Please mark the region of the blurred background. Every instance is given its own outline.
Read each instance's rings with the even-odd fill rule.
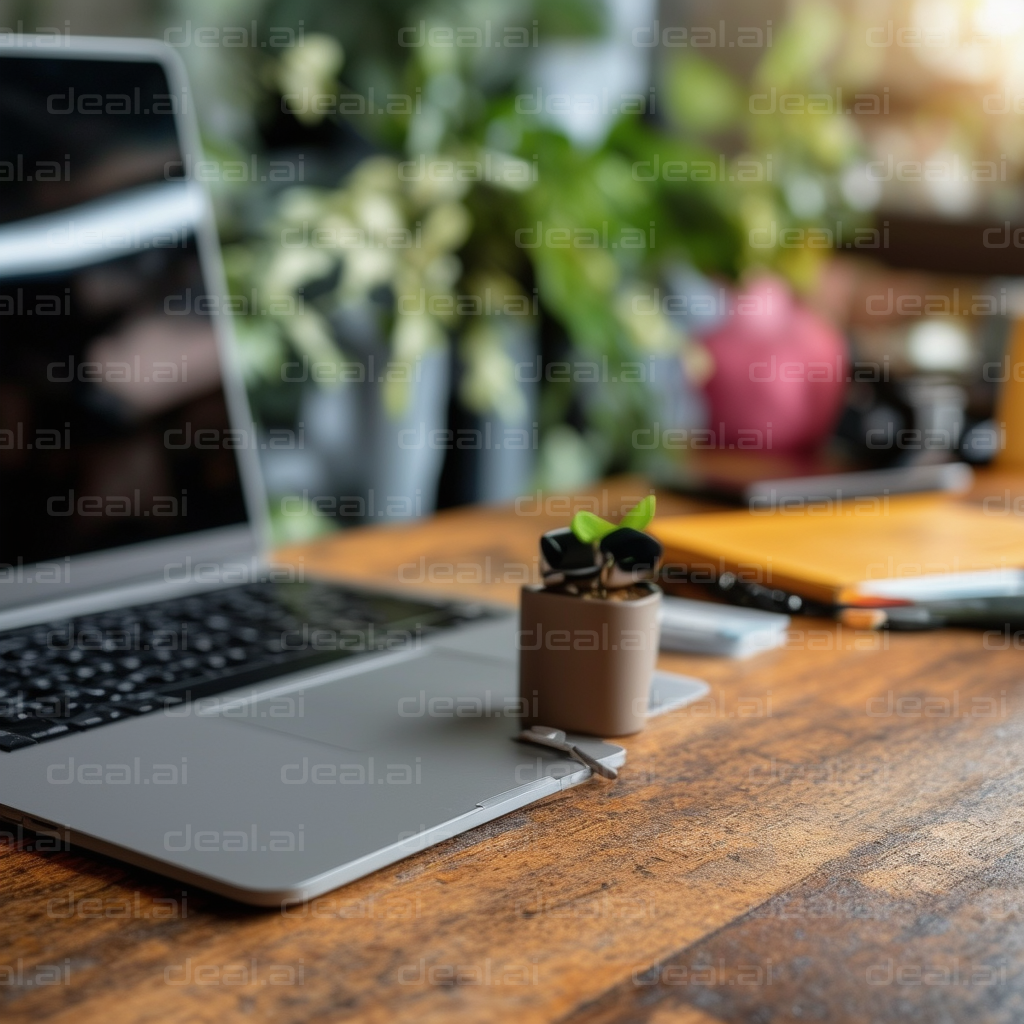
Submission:
[[[185,172],[207,183],[215,197],[239,352],[257,425],[277,540],[298,540],[368,520],[405,519],[464,502],[499,502],[628,470],[696,489],[724,478],[994,458],[1002,444],[997,412],[1001,385],[1014,376],[1007,346],[1024,307],[1024,3],[1019,0],[778,0],[446,0],[349,4],[315,0],[0,0],[0,28],[7,31],[154,36],[173,45],[188,67],[206,158]]]

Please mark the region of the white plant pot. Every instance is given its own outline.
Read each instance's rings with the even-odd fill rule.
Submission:
[[[383,375],[387,372],[386,363],[376,355],[364,363],[369,380],[332,387],[310,386],[303,400],[300,416],[306,444],[316,453],[321,470],[319,486],[326,491],[322,511],[336,510],[344,523],[404,521],[429,514],[435,509],[437,486],[446,451],[442,435],[446,427],[450,389],[449,353],[443,350],[424,355],[413,367],[404,407],[396,416],[385,409]]]

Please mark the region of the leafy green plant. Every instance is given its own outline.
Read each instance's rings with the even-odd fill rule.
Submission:
[[[420,5],[384,0],[371,8],[312,0],[253,0],[224,7],[223,18],[243,9],[266,25],[302,25],[291,46],[186,53],[200,82],[217,75],[220,100],[233,108],[211,140],[226,157],[240,149],[358,135],[378,150],[353,169],[331,173],[329,160],[320,160],[315,187],[221,189],[222,222],[229,237],[231,281],[240,294],[301,299],[302,312],[243,322],[240,336],[257,411],[272,417],[287,408],[278,367],[297,354],[323,360],[351,358],[341,323],[352,309],[371,307],[395,359],[412,359],[432,348],[455,345],[464,369],[457,391],[463,406],[477,414],[511,417],[522,411],[523,398],[501,338],[501,316],[461,313],[457,301],[445,315],[402,316],[405,297],[421,293],[454,298],[497,293],[525,298],[531,315],[522,322],[543,339],[547,359],[588,360],[604,368],[599,380],[542,379],[538,486],[572,488],[607,470],[643,468],[648,455],[631,445],[632,434],[657,417],[649,386],[622,371],[652,358],[681,359],[690,372],[703,366],[701,349],[658,308],[638,315],[637,301],[663,287],[666,271],[683,264],[729,280],[761,266],[780,272],[800,288],[811,288],[828,250],[776,244],[778,231],[848,216],[838,179],[860,146],[851,121],[843,113],[751,114],[742,82],[690,49],[664,55],[658,114],[639,109],[621,114],[599,146],[576,145],[542,114],[520,103],[536,40],[599,38],[604,30],[600,6],[577,0],[519,0],[502,6],[436,0]],[[842,21],[827,4],[797,4],[752,74],[758,89],[804,90],[826,84],[842,37]],[[407,228],[433,216],[448,226],[432,255],[360,253],[344,245],[284,253],[274,239],[301,220],[360,223],[363,200]],[[429,171],[430,166],[516,168],[517,175],[469,175],[446,195],[395,177],[402,163]],[[399,44],[400,39],[470,31],[519,34],[531,44],[517,49]],[[710,180],[637,174],[637,170],[671,163],[715,167]],[[206,0],[177,0],[178,20],[211,21]],[[307,104],[292,117],[281,112],[288,95],[326,96],[322,109]],[[399,409],[403,390],[395,386],[388,402]],[[768,245],[750,242],[777,226]]]

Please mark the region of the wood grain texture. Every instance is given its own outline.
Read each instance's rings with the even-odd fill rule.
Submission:
[[[507,816],[312,902],[280,913],[246,909],[92,854],[30,850],[31,841],[12,836],[0,848],[0,1020],[98,1022],[360,1021],[673,1022],[826,1020],[1017,1021],[1024,1019],[1024,690],[1022,645],[977,633],[875,634],[845,630],[828,621],[798,620],[787,647],[742,663],[677,656],[662,658],[665,667],[708,679],[712,697],[661,719],[625,742],[630,758],[617,784],[591,783]],[[294,563],[371,582],[514,601],[522,572],[533,568],[537,533],[567,520],[570,504],[541,509],[456,511],[412,527],[355,531],[282,554]],[[594,508],[611,515],[647,490],[638,480],[611,483]],[[663,513],[696,507],[677,498],[662,502]]]

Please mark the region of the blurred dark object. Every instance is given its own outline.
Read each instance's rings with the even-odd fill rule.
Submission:
[[[965,491],[971,486],[973,475],[970,467],[958,461],[906,467],[843,471],[825,457],[809,456],[804,459],[757,455],[738,460],[729,458],[731,452],[709,452],[692,459],[672,475],[666,475],[658,483],[676,490],[717,498],[759,509],[767,509],[818,502],[843,501],[865,496],[905,494],[932,491]],[[787,475],[776,475],[781,469]]]
[[[963,276],[996,277],[1024,276],[1024,225],[1008,221],[996,222],[990,219],[959,220],[917,217],[887,210],[877,218],[884,221],[886,246],[878,250],[878,260],[889,267]]]
[[[562,583],[568,580],[583,579],[598,575],[600,568],[593,545],[578,539],[569,526],[548,532],[541,537],[540,544],[542,560],[541,569],[545,583],[549,585]]]
[[[643,579],[655,577],[663,552],[661,544],[654,538],[640,531],[623,526],[604,537],[600,543],[600,551],[604,561],[602,572],[602,584],[608,588],[626,587]]]

